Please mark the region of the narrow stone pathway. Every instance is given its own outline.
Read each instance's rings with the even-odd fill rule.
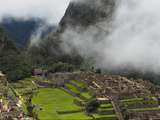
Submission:
[[[121,110],[118,104],[118,101],[114,99],[110,96],[107,96],[111,101],[112,104],[118,118],[118,120],[124,120],[124,118],[121,112]]]
[[[120,109],[118,104],[116,103],[119,103],[115,100],[111,99],[111,102],[115,111],[117,116],[119,120],[124,120],[123,116]]]

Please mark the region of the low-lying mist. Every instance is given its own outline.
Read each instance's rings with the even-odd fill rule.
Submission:
[[[6,19],[4,18],[11,18],[11,20],[14,19],[20,21],[24,21],[35,19],[42,20],[43,22],[33,33],[33,34],[30,39],[31,43],[31,45],[37,43],[45,31],[46,32],[48,29],[48,27],[54,27],[58,25],[65,12],[70,1],[71,0],[0,0],[0,23],[3,23]]]
[[[95,25],[91,26],[86,29],[79,27],[76,28],[68,27],[62,36],[63,41],[63,47],[68,53],[72,47],[76,48],[82,56],[93,57],[95,62],[95,66],[107,69],[111,69],[115,70],[118,69],[129,68],[139,70],[143,72],[152,72],[159,73],[160,67],[160,32],[159,34],[160,26],[160,16],[159,11],[160,1],[156,0],[139,0],[141,1],[133,0],[121,0],[117,3],[115,11],[112,16],[112,17],[109,23],[107,19],[99,22]]]
[[[42,19],[46,21],[46,23],[51,24],[58,24],[60,20],[64,14],[67,7],[70,1],[71,0],[0,0],[1,4],[0,5],[0,21],[2,21],[4,17],[12,17],[20,19],[25,20],[33,18],[37,18]]]

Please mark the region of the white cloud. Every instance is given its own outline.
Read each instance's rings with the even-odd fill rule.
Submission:
[[[102,31],[98,28],[96,26],[92,26],[84,31],[77,30],[69,28],[64,34],[63,37],[65,45],[67,45],[70,47],[65,47],[67,50],[72,46],[76,47],[82,55],[87,56],[94,56],[97,65],[101,67],[109,69],[109,68],[117,70],[119,68],[129,67],[137,69],[143,71],[153,71],[156,73],[160,73],[160,16],[159,12],[160,8],[160,1],[156,0],[120,0],[117,6],[111,26],[111,31],[109,35],[103,34],[103,30],[107,30],[109,28],[107,24],[106,19],[101,25],[97,25],[102,29]]]
[[[8,16],[20,18],[27,19],[33,17],[37,18],[36,17],[44,19],[49,23],[53,24],[57,24],[60,20],[64,14],[67,7],[70,1],[71,0],[0,0],[0,19],[1,21],[3,17]]]

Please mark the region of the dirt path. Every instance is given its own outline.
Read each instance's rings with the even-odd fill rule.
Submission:
[[[114,109],[118,118],[118,120],[124,120],[124,119],[119,106],[117,101],[111,97],[109,97],[113,106]]]
[[[117,106],[117,102],[114,101],[110,102],[112,103],[117,116],[119,120],[124,120],[123,115],[122,116],[121,111],[118,105]]]

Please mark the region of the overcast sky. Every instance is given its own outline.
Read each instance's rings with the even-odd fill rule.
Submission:
[[[0,0],[0,20],[6,16],[27,19],[33,17],[37,18],[37,17],[45,19],[48,22],[52,24],[58,24],[58,23],[64,14],[67,7],[70,1],[71,0]]]

